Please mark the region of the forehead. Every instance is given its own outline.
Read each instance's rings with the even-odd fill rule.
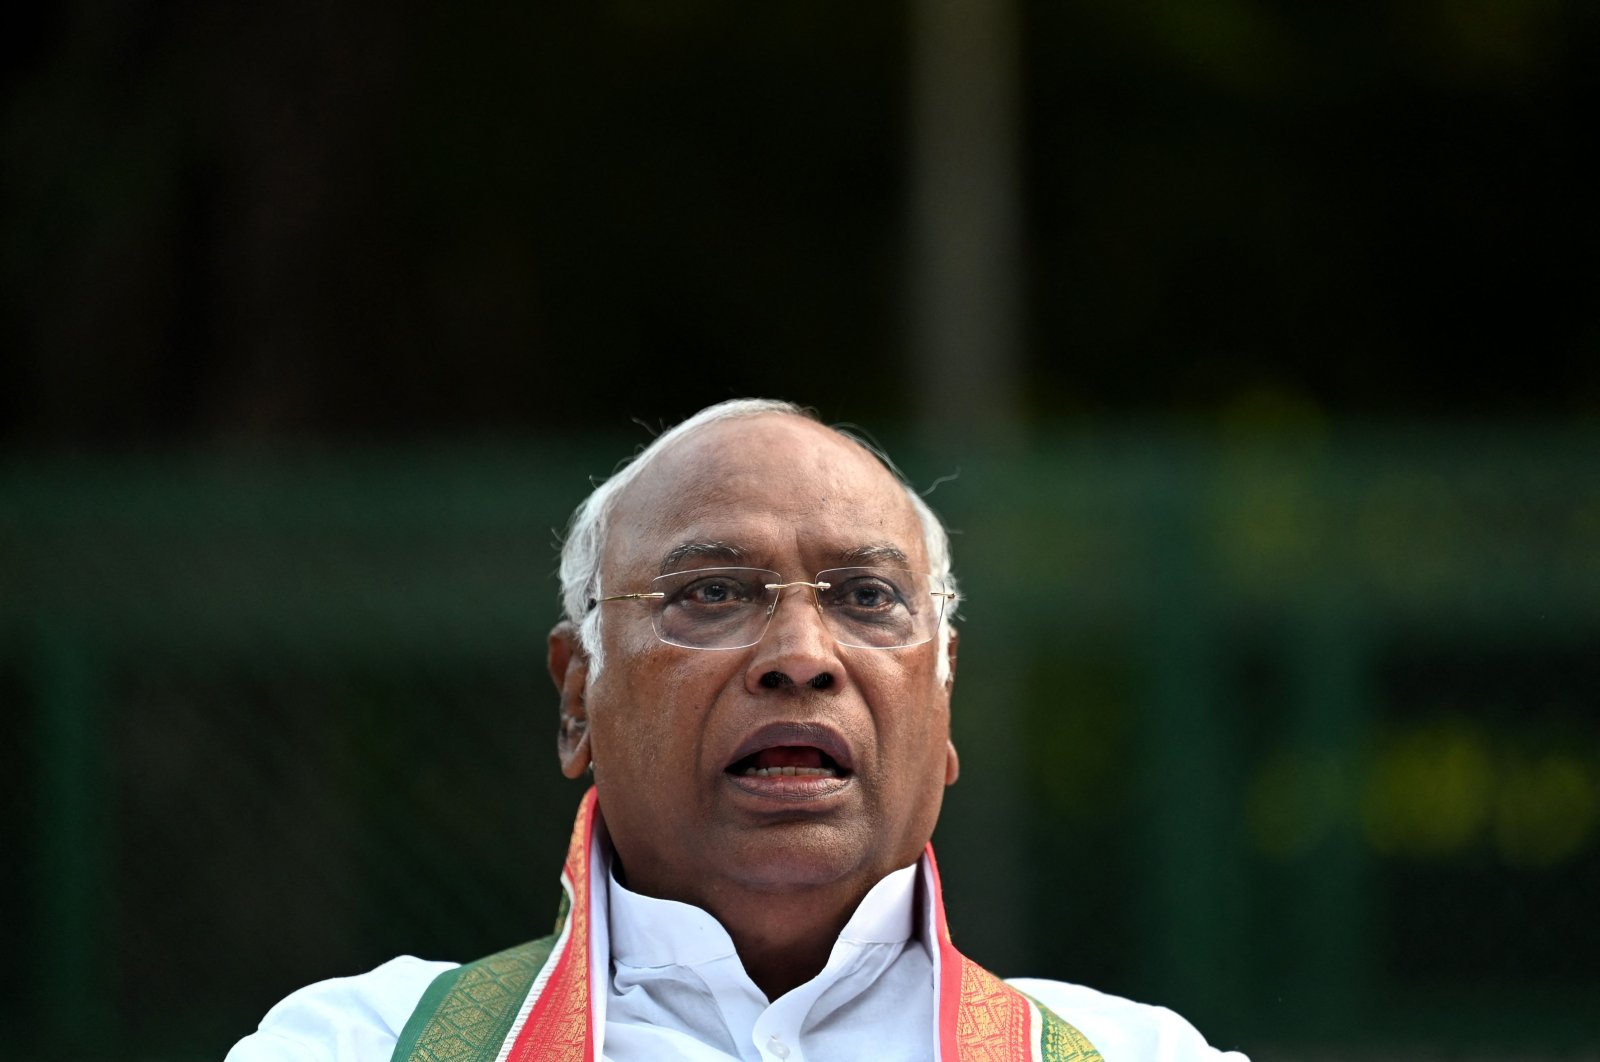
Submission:
[[[607,569],[643,574],[637,569],[659,567],[667,553],[690,542],[723,543],[744,552],[749,562],[761,566],[786,560],[798,552],[801,562],[819,567],[848,560],[852,552],[889,546],[904,553],[910,566],[924,571],[928,565],[921,525],[901,483],[867,450],[823,425],[799,417],[771,414],[716,422],[681,440],[655,457],[620,495],[611,516],[603,563]]]

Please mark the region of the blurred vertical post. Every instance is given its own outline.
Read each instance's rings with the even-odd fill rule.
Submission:
[[[99,694],[95,662],[76,633],[50,623],[39,633],[36,680],[39,733],[38,861],[34,883],[39,921],[38,937],[38,1041],[66,1054],[84,1053],[109,1041],[112,1011],[103,963],[105,934],[104,897],[112,888],[105,857],[106,798],[101,750],[102,720],[98,719]]]
[[[1296,924],[1285,928],[1296,935],[1294,980],[1305,992],[1307,1031],[1333,1036],[1344,1025],[1365,1019],[1369,1012],[1368,989],[1378,964],[1373,955],[1374,939],[1369,906],[1370,873],[1359,813],[1364,745],[1370,739],[1371,713],[1377,695],[1371,687],[1371,662],[1359,611],[1343,581],[1322,587],[1292,632],[1293,741],[1308,763],[1317,765],[1317,776],[1306,783],[1322,789],[1305,798],[1307,803],[1325,810],[1326,824],[1322,835],[1313,837],[1296,865],[1297,884]]]
[[[1013,0],[914,0],[910,9],[910,251],[908,267],[910,382],[916,398],[922,449],[932,459],[953,468],[1016,454],[1021,445],[1022,273],[1020,228],[1018,11]],[[1016,971],[1026,956],[1025,814],[1015,756],[1023,741],[1018,710],[1024,641],[996,615],[967,641],[969,666],[981,669],[982,682],[957,696],[955,726],[965,768],[959,794],[945,813],[941,834],[953,838],[963,864],[984,866],[982,903],[963,908],[963,939],[981,943],[976,956],[992,966]],[[982,532],[969,526],[978,549]]]
[[[1239,762],[1239,727],[1229,714],[1222,636],[1224,615],[1204,559],[1200,520],[1203,487],[1196,468],[1181,466],[1147,516],[1154,594],[1145,604],[1147,686],[1141,724],[1137,827],[1146,839],[1140,919],[1142,972],[1161,1000],[1205,1026],[1228,1003],[1235,984],[1232,963],[1241,920],[1237,860],[1228,828],[1233,766]]]
[[[911,372],[920,407],[923,433],[937,452],[952,439],[1006,449],[1020,442],[1023,267],[1021,257],[1018,16],[1013,0],[915,0],[911,8]]]

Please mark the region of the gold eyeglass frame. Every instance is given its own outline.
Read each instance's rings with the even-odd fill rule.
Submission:
[[[823,611],[817,592],[829,589],[832,584],[825,581],[795,581],[762,584],[765,590],[775,591],[759,635],[754,641],[738,646],[690,646],[670,641],[652,624],[659,641],[675,647],[701,651],[725,651],[748,648],[760,643],[767,630],[786,589],[797,586],[809,587],[813,590],[812,603],[819,613]],[[642,601],[666,599],[667,593],[656,591],[611,595],[595,600],[594,605],[618,601]],[[829,626],[829,632],[839,644],[849,647],[883,650],[915,647],[933,640],[933,633],[921,641],[897,646],[881,646],[861,645],[840,640]],[[773,573],[770,569],[748,568],[743,569],[734,566],[693,569],[683,572],[665,573],[669,575],[688,575],[701,572],[742,570]],[[953,591],[929,589],[929,597],[943,599],[941,610],[957,597]],[[819,570],[818,575],[840,570],[873,570],[874,565]],[[933,580],[933,573],[920,573]]]

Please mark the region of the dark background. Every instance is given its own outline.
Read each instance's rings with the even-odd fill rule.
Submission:
[[[577,790],[556,777],[541,645],[555,614],[553,540],[587,487],[656,429],[725,396],[786,396],[874,432],[905,464],[952,525],[969,595],[956,714],[965,767],[940,832],[957,942],[1000,972],[1056,976],[1175,1006],[1218,1042],[1265,1056],[1574,1057],[1600,1049],[1600,670],[1600,336],[1593,130],[1600,11],[1546,0],[1295,5],[1246,0],[741,7],[702,0],[462,9],[343,2],[317,5],[61,4],[15,14],[0,40],[0,725],[9,971],[0,975],[0,1028],[21,1058],[215,1057],[291,987],[407,952],[464,959],[542,931]]]
[[[907,9],[837,4],[752,11],[712,2],[429,9],[348,1],[250,10],[177,3],[45,5],[12,24],[5,47],[4,305],[0,424],[11,446],[31,451],[169,444],[584,431],[636,417],[675,419],[723,394],[780,392],[865,421],[913,417],[917,355],[906,336],[913,166]],[[1591,118],[1596,94],[1596,10],[1556,0],[1315,5],[1162,1],[1019,6],[1009,69],[1024,336],[1014,417],[1029,425],[1139,411],[1203,414],[1264,391],[1333,415],[1590,415],[1600,402]]]

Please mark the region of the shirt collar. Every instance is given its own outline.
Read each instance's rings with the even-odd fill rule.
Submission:
[[[607,881],[611,954],[616,961],[635,967],[690,965],[718,960],[735,954],[733,942],[721,924],[707,912],[691,904],[645,896],[628,889],[616,879],[613,861],[608,860]],[[867,893],[843,929],[838,942],[856,944],[901,944],[915,935],[918,863],[888,874]]]

